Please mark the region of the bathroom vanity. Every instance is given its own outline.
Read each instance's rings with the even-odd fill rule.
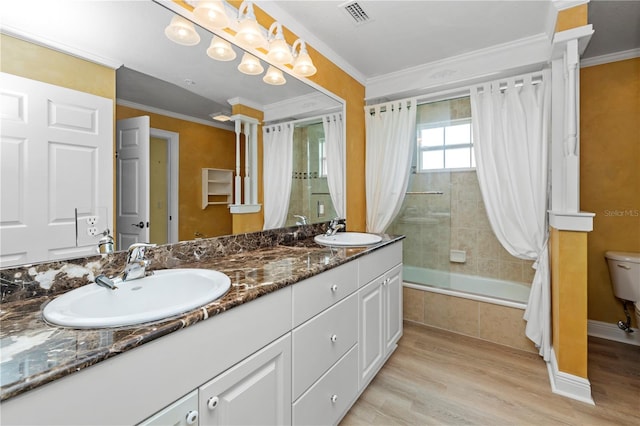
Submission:
[[[402,237],[384,236],[382,242],[366,248],[333,248],[318,246],[311,238],[297,239],[291,244],[245,250],[190,266],[215,268],[231,277],[232,288],[224,297],[192,312],[167,320],[136,327],[87,331],[62,329],[48,325],[41,320],[41,304],[31,308],[29,327],[40,328],[40,343],[53,365],[10,385],[3,385],[2,422],[8,424],[334,424],[342,418],[394,350],[402,332],[401,285]],[[56,347],[45,340],[59,338],[74,334],[77,360],[54,361]],[[3,339],[20,339],[19,331],[13,330],[10,335],[3,330]],[[10,364],[3,344],[3,369]]]

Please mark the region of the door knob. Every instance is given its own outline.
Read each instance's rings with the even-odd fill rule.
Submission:
[[[138,227],[142,229],[144,228],[144,222],[142,221],[138,222],[140,223],[135,223],[131,225],[137,227]]]

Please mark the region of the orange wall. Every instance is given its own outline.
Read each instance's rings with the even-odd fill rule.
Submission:
[[[586,284],[587,280],[587,233],[581,232],[561,231],[551,227],[550,234],[551,271],[552,311],[552,342],[560,371],[587,379],[587,327],[586,316],[587,294]]]
[[[179,133],[179,240],[190,240],[194,238],[197,231],[204,237],[210,237],[230,234],[232,230],[231,216],[226,205],[213,205],[203,209],[201,205],[202,168],[210,168],[231,169],[235,168],[235,133],[230,131],[148,112],[119,105],[116,108],[116,120],[144,115],[150,116],[150,127]]]
[[[115,70],[63,53],[9,36],[0,34],[0,71],[39,81],[108,98],[115,100]]]
[[[604,253],[608,250],[640,252],[640,57],[581,69],[580,75],[581,147],[581,205],[583,210],[595,212],[594,229],[588,236],[588,289],[589,295],[588,318],[613,324],[624,318],[621,303],[614,297]]]
[[[586,25],[588,20],[588,4],[584,4],[559,11],[556,23],[555,32],[559,32]]]

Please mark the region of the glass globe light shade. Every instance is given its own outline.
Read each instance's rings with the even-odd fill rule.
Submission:
[[[259,59],[252,55],[248,53],[244,53],[241,63],[237,67],[240,72],[250,75],[257,75],[263,73],[264,69],[260,63]]]
[[[286,80],[283,75],[281,70],[270,65],[267,72],[263,78],[263,81],[268,84],[275,85],[282,85],[286,83]]]
[[[189,46],[197,45],[200,41],[200,37],[196,31],[192,23],[181,16],[175,15],[172,19],[170,24],[165,29],[165,35],[174,42],[182,45]]]
[[[221,0],[209,0],[205,1],[198,1],[193,11],[194,15],[212,27],[218,29],[228,27],[230,23],[223,4]]]
[[[221,61],[230,61],[236,58],[236,53],[233,49],[230,43],[223,39],[217,36],[214,36],[207,51],[206,50],[207,55],[213,59]]]
[[[293,62],[293,57],[289,48],[285,40],[283,39],[273,39],[269,44],[269,51],[267,57],[270,62],[278,64],[285,64]]]

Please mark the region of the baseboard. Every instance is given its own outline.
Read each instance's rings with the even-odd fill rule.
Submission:
[[[592,405],[596,405],[595,404],[591,396],[591,388],[589,380],[584,378],[559,371],[554,349],[552,347],[551,352],[551,358],[547,365],[552,391],[554,393],[576,400]]]
[[[640,329],[635,328],[633,333],[627,333],[620,329],[617,325],[593,320],[588,320],[588,335],[595,337],[602,338],[614,341],[633,345],[640,346]]]

